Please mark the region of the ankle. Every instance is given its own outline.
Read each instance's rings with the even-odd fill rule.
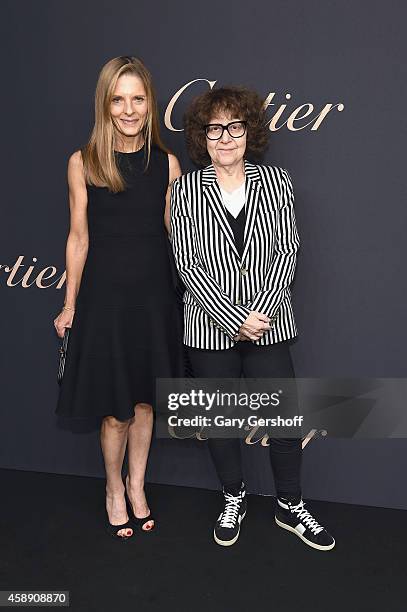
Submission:
[[[145,485],[144,479],[138,480],[134,478],[132,478],[128,475],[126,479],[126,483],[129,490],[137,492],[140,492],[144,490],[144,483]]]
[[[285,506],[289,504],[292,506],[296,506],[302,501],[302,497],[301,493],[297,494],[293,494],[283,493],[277,495],[277,499],[280,503],[280,505],[282,504]]]
[[[237,496],[244,487],[244,485],[243,481],[237,481],[233,483],[224,484],[223,489],[224,493],[228,493],[234,495],[232,496]]]
[[[124,494],[124,488],[123,484],[117,483],[119,484],[106,484],[106,496],[110,498],[119,497],[123,496]]]

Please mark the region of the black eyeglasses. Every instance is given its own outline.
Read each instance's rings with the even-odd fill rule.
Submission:
[[[211,140],[219,140],[223,136],[224,130],[228,130],[227,131],[232,138],[239,138],[243,136],[246,131],[247,121],[233,121],[226,125],[218,124],[209,124],[204,126],[205,133],[207,138]]]

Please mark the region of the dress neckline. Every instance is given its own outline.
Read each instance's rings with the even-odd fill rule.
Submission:
[[[134,155],[140,153],[144,151],[144,145],[139,150],[131,152],[125,152],[114,150],[114,153],[124,155]]]

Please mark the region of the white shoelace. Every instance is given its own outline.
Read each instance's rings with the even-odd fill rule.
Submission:
[[[307,525],[308,528],[316,535],[324,529],[324,527],[320,525],[304,507],[304,502],[302,499],[299,504],[295,506],[290,506],[291,512],[298,515],[298,518]]]
[[[229,493],[225,493],[226,505],[224,510],[222,516],[220,523],[220,527],[224,527],[233,528],[236,522],[240,506],[242,499],[242,495],[234,496]]]

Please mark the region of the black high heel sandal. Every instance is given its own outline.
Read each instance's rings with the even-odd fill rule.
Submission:
[[[144,532],[149,532],[155,529],[155,520],[151,512],[145,517],[139,518],[135,516],[132,505],[127,492],[127,479],[126,477],[125,486],[125,496],[126,502],[128,509],[128,513],[130,518],[130,522],[134,524],[134,526]],[[153,526],[144,528],[144,524],[145,525],[151,521],[154,521]]]
[[[109,534],[114,537],[118,539],[126,541],[134,535],[134,530],[132,526],[130,518],[124,524],[116,525],[111,525],[106,509],[107,521],[107,529]],[[118,535],[118,532],[123,529],[132,529],[132,535]],[[127,499],[126,500],[127,492],[125,497],[126,505],[126,509],[129,516],[128,508]]]
[[[107,517],[107,529],[110,535],[117,538],[117,539],[125,541],[131,538],[134,534],[134,530],[132,526],[130,518],[126,523],[119,525],[112,525]],[[123,529],[132,529],[133,534],[129,535],[118,535],[118,532]]]

